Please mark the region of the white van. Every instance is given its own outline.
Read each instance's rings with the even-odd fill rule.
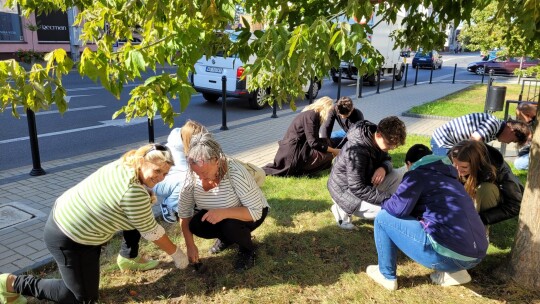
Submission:
[[[222,53],[218,53],[216,56],[212,56],[207,60],[205,56],[198,60],[195,66],[195,71],[191,76],[191,81],[195,90],[202,93],[203,97],[209,102],[216,102],[222,95],[222,77],[226,75],[226,96],[238,98],[247,99],[251,108],[256,109],[262,109],[266,104],[264,97],[268,94],[268,90],[260,89],[250,93],[247,89],[247,81],[249,81],[249,77],[242,78],[244,71],[244,63],[236,56],[231,56],[224,58]],[[312,89],[312,95],[315,100],[321,86],[321,81],[315,81],[311,83]],[[309,86],[307,85],[303,88],[307,99],[309,97]],[[229,33],[230,37],[233,41],[236,37],[234,33]]]

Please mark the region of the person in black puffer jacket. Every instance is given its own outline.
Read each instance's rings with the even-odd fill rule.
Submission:
[[[353,229],[355,225],[351,224],[351,214],[368,219],[373,219],[380,210],[380,203],[389,198],[401,181],[401,174],[392,170],[392,164],[388,151],[405,144],[406,130],[404,123],[397,116],[390,116],[380,121],[378,125],[366,120],[360,121],[351,126],[347,134],[348,140],[334,162],[327,186],[334,203],[331,209],[339,226],[344,229]]]

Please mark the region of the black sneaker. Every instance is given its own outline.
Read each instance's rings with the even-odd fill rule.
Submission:
[[[209,250],[210,254],[217,254],[221,252],[231,246],[231,244],[230,243],[226,243],[220,240],[221,239],[216,239],[215,243],[213,245]]]
[[[234,266],[235,270],[240,272],[252,268],[254,265],[256,256],[255,251],[245,251],[239,250],[237,255],[235,259]]]

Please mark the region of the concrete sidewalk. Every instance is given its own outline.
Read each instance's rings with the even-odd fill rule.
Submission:
[[[66,190],[76,184],[103,165],[119,157],[126,151],[145,144],[145,141],[135,144],[83,155],[71,158],[43,163],[47,171],[46,175],[34,177],[28,175],[32,167],[24,167],[0,172],[0,273],[10,272],[21,273],[53,261],[43,241],[43,228],[54,201]],[[278,111],[278,118],[270,118],[267,114],[259,115],[229,123],[227,131],[221,131],[219,126],[209,126],[209,130],[213,132],[227,154],[236,158],[262,166],[272,161],[278,146],[277,141],[281,139],[293,118],[301,109],[294,112],[288,109]],[[397,115],[406,123],[408,134],[416,134],[431,135],[434,129],[443,124],[446,120],[406,117],[401,114],[414,106],[429,102],[463,89],[471,85],[464,83],[436,83],[428,84],[411,85],[405,88],[400,87],[393,90],[385,90],[378,94],[370,94],[355,100],[355,106],[361,110],[367,119],[375,123],[386,116]],[[14,212],[33,217],[18,224],[4,224]],[[156,142],[166,142],[166,137],[156,138]]]

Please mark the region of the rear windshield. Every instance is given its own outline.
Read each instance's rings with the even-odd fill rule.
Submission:
[[[423,57],[432,57],[432,52],[426,53],[421,52],[417,52],[415,55],[416,58]]]

